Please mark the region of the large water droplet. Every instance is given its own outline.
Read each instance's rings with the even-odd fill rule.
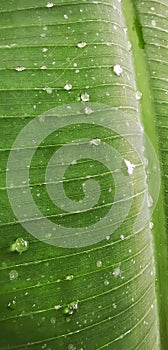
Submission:
[[[72,85],[68,83],[68,85],[67,83],[64,87],[65,90],[70,91],[72,89]]]
[[[64,313],[64,314],[68,315],[72,315],[75,313],[78,308],[78,301],[74,301],[72,302],[65,307],[63,311]]]
[[[19,253],[20,254],[28,250],[29,246],[29,245],[28,241],[20,237],[21,238],[17,238],[14,244],[13,243],[10,249],[11,251],[15,251]]]
[[[78,43],[77,46],[79,48],[83,48],[88,44],[86,42],[82,41]]]
[[[120,76],[123,71],[122,67],[118,64],[116,64],[113,68],[114,73],[118,76]]]
[[[90,101],[89,100],[89,94],[87,93],[82,93],[80,97],[81,99],[81,101],[86,102]]]

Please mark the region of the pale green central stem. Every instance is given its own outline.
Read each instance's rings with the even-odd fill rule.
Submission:
[[[138,89],[142,92],[143,96],[140,102],[141,104],[141,112],[144,129],[151,141],[159,158],[160,158],[160,154],[158,146],[158,138],[155,126],[155,104],[153,100],[152,91],[149,75],[149,69],[146,58],[146,49],[143,40],[142,32],[135,6],[132,0],[122,0],[124,14],[126,19],[128,31],[128,35],[132,45],[132,51],[133,55],[136,79]],[[161,191],[156,210],[153,216],[154,230],[153,228],[154,240],[154,246],[156,266],[156,271],[157,279],[156,286],[159,312],[161,341],[162,349],[167,349],[168,339],[168,315],[166,311],[168,308],[167,283],[168,257],[167,247],[165,243],[167,241],[166,232],[165,216],[163,204],[163,183],[161,186]]]

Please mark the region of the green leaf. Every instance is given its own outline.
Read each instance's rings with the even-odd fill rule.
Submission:
[[[0,324],[1,333],[0,349],[94,350],[103,349],[167,349],[168,338],[167,241],[167,107],[167,29],[168,9],[166,1],[115,0],[82,2],[60,0],[56,2],[16,0],[8,2],[1,0],[0,24],[1,30],[0,48],[1,52],[0,107],[1,124],[0,139],[1,165],[0,190],[1,201],[0,244],[1,253]],[[161,190],[156,209],[151,219],[159,184],[157,156],[160,164],[161,174]],[[147,198],[148,185],[154,202]],[[114,208],[113,214],[108,221],[108,214]],[[34,204],[40,210],[35,215]],[[149,136],[153,146],[147,140],[145,133]],[[64,177],[60,182],[59,177],[63,171]],[[145,164],[144,154],[150,165]]]

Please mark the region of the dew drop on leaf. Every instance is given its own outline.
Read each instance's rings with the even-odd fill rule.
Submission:
[[[152,26],[156,27],[154,26],[156,26],[156,21],[154,20],[151,21]]]
[[[22,253],[28,250],[29,246],[29,245],[28,241],[20,237],[21,238],[17,238],[14,244],[15,246],[15,251],[16,251],[21,254]]]
[[[122,67],[118,64],[116,64],[113,68],[114,73],[118,76],[120,76],[123,71]]]
[[[65,90],[70,91],[72,89],[72,85],[70,84],[66,84],[64,87]]]
[[[90,141],[90,143],[91,145],[96,146],[100,145],[101,143],[101,139],[97,138],[93,139]]]
[[[14,280],[18,278],[18,272],[15,270],[11,270],[9,274],[9,278],[10,280]]]
[[[80,97],[81,99],[81,101],[86,102],[90,101],[89,100],[89,94],[87,93],[82,93]]]
[[[120,275],[121,271],[120,272],[120,267],[116,267],[118,268],[115,268],[113,272],[113,276],[117,277],[118,276]]]
[[[104,281],[104,285],[107,286],[109,285],[109,281],[107,279]]]
[[[87,43],[83,41],[82,41],[78,43],[77,46],[78,48],[82,48],[86,47]]]
[[[48,2],[46,6],[48,8],[52,8],[54,5],[54,3],[52,2]]]
[[[69,343],[68,348],[67,350],[76,350],[76,346],[72,345],[74,344],[70,344]]]
[[[25,70],[26,68],[23,66],[19,66],[15,68],[16,71],[21,72]]]
[[[98,260],[96,263],[97,268],[98,267],[102,267],[102,261]]]
[[[124,235],[121,235],[120,238],[122,240],[126,239],[125,238]]]
[[[74,301],[72,302],[65,307],[63,311],[65,313],[63,314],[69,315],[73,315],[76,311],[78,308],[78,301]]]
[[[88,115],[94,112],[93,111],[90,107],[85,107],[85,111],[84,109],[85,113],[86,114]]]
[[[69,281],[73,280],[74,276],[72,275],[68,275],[66,278],[66,280],[70,280]]]
[[[136,100],[141,100],[142,96],[142,92],[140,91],[136,91]]]
[[[13,300],[9,302],[7,306],[8,306],[8,310],[9,308],[12,312],[15,308],[16,306],[16,302],[17,301]]]

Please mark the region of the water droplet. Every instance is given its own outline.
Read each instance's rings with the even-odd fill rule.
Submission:
[[[154,20],[151,21],[152,26],[156,26],[156,21]]]
[[[52,2],[48,2],[46,6],[48,8],[52,8],[54,5],[54,3]]]
[[[59,310],[61,307],[61,305],[55,305],[54,308],[55,310]]]
[[[120,267],[116,267],[118,268],[115,268],[113,272],[113,276],[117,277],[118,276],[120,275],[121,271],[120,272]]]
[[[66,278],[66,280],[70,280],[69,281],[73,280],[74,276],[72,275],[68,275]]]
[[[128,41],[128,45],[127,45],[129,52],[131,50],[132,46],[130,41]]]
[[[66,14],[64,14],[64,19],[68,19],[68,15]]]
[[[56,319],[57,318],[53,317],[50,319],[51,324],[55,324],[56,323]]]
[[[69,344],[68,346],[68,350],[76,350],[76,346],[72,345],[74,344]]]
[[[11,270],[9,274],[9,276],[10,280],[14,280],[18,278],[18,272],[15,270]]]
[[[107,286],[109,285],[109,281],[107,279],[104,281],[104,285]]]
[[[125,238],[123,234],[120,236],[121,241],[122,240],[126,239]]]
[[[78,48],[82,48],[86,47],[87,43],[83,41],[82,41],[78,43],[77,46]]]
[[[142,92],[140,91],[136,91],[136,100],[141,100],[142,96]]]
[[[17,238],[14,244],[13,243],[10,250],[12,251],[15,251],[21,254],[22,253],[28,250],[29,246],[29,245],[28,241],[20,237],[21,238]]]
[[[51,94],[53,90],[53,89],[49,87],[46,87],[42,89],[47,92],[49,94]]]
[[[44,47],[43,49],[42,47],[42,52],[44,52],[44,53],[48,51],[48,48]]]
[[[71,302],[68,306],[65,307],[63,311],[65,315],[66,314],[69,315],[73,315],[76,311],[78,308],[78,301],[73,301],[75,302]]]
[[[148,194],[147,201],[148,206],[149,208],[152,207],[153,203],[153,199],[150,194]]]
[[[93,139],[90,141],[90,143],[91,145],[96,146],[100,145],[101,143],[101,139],[97,138]]]
[[[98,267],[102,267],[102,261],[98,260],[96,263],[97,268]]]
[[[120,76],[123,71],[122,67],[118,64],[116,64],[113,68],[114,73],[118,76]]]
[[[128,160],[126,159],[124,159],[124,161],[127,167],[128,174],[131,175],[132,175],[135,167],[135,165]]]
[[[149,227],[151,230],[154,226],[154,223],[153,222],[149,222]]]
[[[88,102],[90,97],[89,98],[89,94],[87,93],[83,93],[82,95],[81,93],[80,99],[81,97],[81,101],[86,102]]]
[[[47,69],[47,66],[44,65],[44,66],[39,67],[43,70]]]
[[[26,70],[24,69],[27,69],[23,66],[19,66],[14,69],[19,72]]]
[[[68,85],[67,83],[64,87],[65,90],[70,91],[72,89],[72,85],[68,83]]]
[[[9,302],[7,306],[8,306],[8,308],[12,311],[15,309],[16,305],[16,301],[14,300],[13,300]]]
[[[85,109],[84,110],[87,115],[91,114],[92,112],[93,114],[93,110],[89,107],[85,107]]]
[[[155,11],[155,8],[153,7],[151,7],[151,11]]]

